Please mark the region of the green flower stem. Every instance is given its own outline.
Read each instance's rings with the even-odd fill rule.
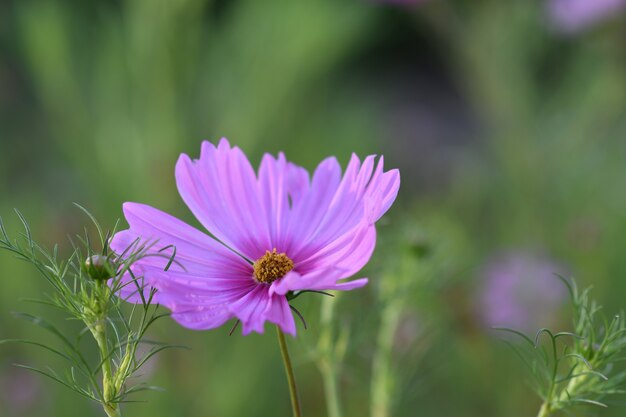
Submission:
[[[553,379],[549,388],[548,393],[546,398],[542,404],[537,416],[538,417],[548,417],[552,413],[553,399],[554,394],[555,390],[555,383],[554,381],[557,376],[553,375]]]
[[[537,417],[546,417],[550,416],[551,412],[549,408],[549,406],[547,402],[544,402],[541,407],[538,414],[537,413]]]
[[[559,404],[568,400],[568,396],[574,396],[580,387],[586,380],[586,375],[581,375],[577,377],[570,379],[566,387],[566,388],[560,390],[558,398],[554,399],[556,389],[554,385],[551,388],[548,396],[542,405],[537,416],[538,417],[548,417],[555,411],[561,408]],[[572,370],[572,373],[576,373],[577,367]]]
[[[294,417],[301,417],[301,411],[295,379],[291,362],[286,343],[284,334],[278,325],[276,326],[279,345],[287,378],[289,387],[292,409]]]
[[[344,331],[337,340],[333,340],[333,321],[335,308],[339,294],[337,294],[334,298],[326,297],[322,300],[321,309],[321,326],[322,330],[318,342],[318,349],[319,353],[317,361],[317,365],[322,377],[328,417],[343,417],[339,391],[339,386],[338,381],[341,367],[337,365],[341,363],[345,354],[348,335]]]
[[[106,324],[102,321],[95,324],[92,331],[100,352],[100,358],[102,361],[103,400],[103,408],[109,417],[117,417],[121,416],[118,404],[112,402],[116,394],[114,379],[111,367],[111,360],[108,354],[108,351],[106,335]]]
[[[108,417],[121,417],[119,405],[113,401],[117,394],[115,379],[111,366],[111,358],[109,354],[107,340],[107,332],[105,319],[100,312],[103,311],[102,307],[97,305],[97,303],[104,302],[107,298],[109,289],[105,281],[101,281],[97,287],[95,296],[96,302],[96,312],[97,319],[90,329],[99,349],[100,357],[102,363],[101,370],[102,368],[103,401],[102,406]]]
[[[320,367],[324,384],[324,390],[327,407],[328,417],[342,417],[339,397],[338,392],[338,385],[337,383],[338,377],[337,373],[329,363],[324,366]]]
[[[389,417],[391,414],[391,399],[393,391],[394,379],[392,367],[393,350],[392,352],[394,337],[400,320],[401,312],[401,308],[400,303],[391,302],[383,309],[377,340],[377,348],[373,360],[373,365],[371,387],[371,417]]]
[[[103,407],[108,417],[121,417],[121,414],[119,406],[115,405],[109,405],[105,404]]]

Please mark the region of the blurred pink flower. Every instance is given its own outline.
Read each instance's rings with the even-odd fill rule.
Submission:
[[[548,10],[549,18],[556,28],[565,32],[576,32],[584,29],[598,22],[612,17],[626,6],[626,0],[550,0],[548,4]]]
[[[217,146],[203,141],[200,158],[194,161],[182,153],[176,165],[176,183],[182,198],[198,220],[212,235],[204,233],[157,209],[137,203],[124,203],[124,215],[131,228],[115,234],[110,246],[120,254],[135,241],[152,242],[151,253],[171,254],[176,249],[175,262],[164,272],[168,260],[161,257],[146,257],[133,265],[134,275],[143,277],[144,283],[157,289],[154,301],[171,309],[173,318],[183,326],[194,329],[212,329],[235,317],[242,322],[244,335],[254,331],[263,333],[266,320],[276,324],[285,332],[295,336],[296,328],[287,293],[308,290],[350,290],[367,284],[366,278],[345,282],[339,282],[356,274],[368,261],[374,249],[376,237],[375,223],[390,207],[398,192],[400,179],[398,170],[383,172],[383,157],[375,167],[375,156],[367,156],[362,163],[353,155],[343,176],[338,161],[332,156],[319,164],[311,179],[305,169],[287,161],[281,152],[276,158],[268,154],[264,155],[257,175],[243,152],[223,138]],[[128,284],[120,295],[131,302],[140,302],[139,294]]]
[[[483,282],[478,300],[478,309],[485,325],[490,326],[503,326],[527,332],[532,332],[554,323],[554,316],[566,298],[567,291],[565,285],[553,274],[565,274],[564,267],[549,258],[530,252],[521,251],[503,254],[494,259],[485,267],[483,275]]]
[[[384,4],[388,4],[404,6],[414,5],[424,3],[430,0],[373,0],[374,2]]]
[[[12,368],[5,372],[0,376],[0,403],[3,409],[11,415],[24,415],[31,414],[32,411],[45,400],[45,394],[43,391],[40,380],[32,371],[19,368]]]

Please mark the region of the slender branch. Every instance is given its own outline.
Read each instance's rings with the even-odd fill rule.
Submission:
[[[284,334],[278,325],[276,326],[279,345],[288,382],[290,394],[292,409],[294,417],[301,417],[301,411],[295,379],[292,366],[285,339]]]

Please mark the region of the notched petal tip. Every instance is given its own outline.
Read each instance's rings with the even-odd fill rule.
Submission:
[[[179,156],[175,165],[175,177],[176,181],[179,181],[182,174],[188,175],[186,172],[189,168],[193,166],[196,160],[192,160],[190,156],[182,152]]]
[[[134,202],[124,202],[122,205],[122,209],[125,216],[126,217],[129,215],[133,215],[135,211],[135,210],[140,209],[146,205],[142,203]]]
[[[368,278],[359,278],[361,279],[357,279],[349,281],[337,283],[332,289],[335,290],[339,290],[346,291],[361,288],[368,284],[369,280]]]
[[[249,335],[254,332],[260,334],[264,334],[264,323],[259,326],[258,324],[247,322],[249,323],[244,322],[242,326],[242,335],[245,336]]]
[[[232,148],[228,139],[224,137],[221,137],[218,143],[217,148],[220,151],[228,151]]]
[[[400,180],[400,173],[399,169],[395,168],[385,172],[384,174],[392,177],[392,182],[396,183],[397,181],[397,186],[399,186]]]
[[[319,172],[325,171],[338,172],[341,176],[341,166],[339,162],[335,156],[329,156],[321,161],[316,168],[314,172],[314,175]]]
[[[388,178],[388,182],[389,186],[388,187],[389,191],[386,193],[388,202],[389,200],[389,205],[391,205],[397,196],[399,189],[401,181],[400,173],[399,169],[393,169],[386,172],[382,175]]]
[[[285,325],[281,323],[282,324],[277,324],[280,328],[283,333],[290,335],[290,336],[295,338],[297,334],[296,328],[295,326],[291,327]]]

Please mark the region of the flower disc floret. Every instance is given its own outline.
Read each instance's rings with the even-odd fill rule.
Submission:
[[[275,247],[272,252],[266,251],[265,255],[256,261],[253,266],[254,270],[254,276],[256,281],[269,284],[280,278],[281,278],[294,268],[294,262],[284,253],[278,253]]]

